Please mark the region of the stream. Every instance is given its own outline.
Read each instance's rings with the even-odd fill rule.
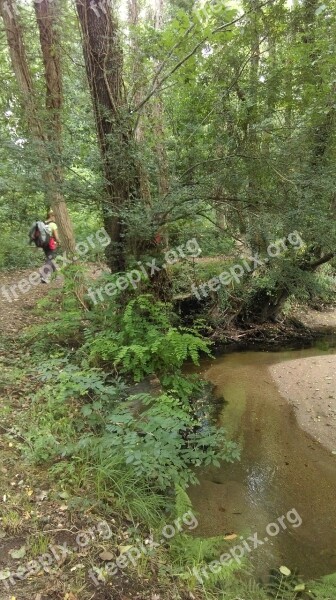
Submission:
[[[243,352],[227,354],[214,360],[202,361],[200,374],[215,385],[215,396],[224,400],[218,421],[227,431],[230,438],[236,440],[241,445],[241,462],[225,463],[219,468],[211,468],[200,476],[200,485],[190,488],[189,493],[199,521],[198,535],[209,537],[235,533],[239,536],[228,544],[230,548],[257,532],[260,539],[270,538],[248,554],[258,576],[265,579],[270,569],[284,565],[297,572],[305,579],[312,579],[336,571],[336,525],[335,502],[336,478],[336,458],[298,426],[293,409],[281,395],[268,370],[271,365],[288,360],[336,353],[336,349],[320,349],[316,347],[311,349],[273,352]],[[287,523],[287,529],[274,536],[266,536],[266,527],[293,508],[302,518],[302,525],[294,527]]]

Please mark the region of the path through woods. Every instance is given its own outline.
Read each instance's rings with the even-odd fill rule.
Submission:
[[[25,431],[33,394],[38,390],[40,383],[35,377],[31,362],[29,347],[24,345],[20,336],[26,327],[40,322],[45,317],[35,312],[38,301],[45,297],[47,291],[62,286],[61,277],[50,285],[40,285],[32,287],[29,293],[21,294],[16,301],[8,302],[1,292],[1,286],[9,287],[28,277],[32,270],[0,274],[0,600],[104,600],[111,597],[111,584],[95,586],[88,575],[92,565],[103,566],[99,556],[104,551],[115,551],[118,544],[127,539],[128,524],[113,518],[108,521],[113,534],[110,542],[95,538],[87,546],[80,548],[76,542],[78,533],[94,530],[98,523],[106,520],[106,516],[99,515],[99,509],[83,511],[82,505],[76,504],[76,498],[70,498],[63,489],[62,478],[50,477],[48,470],[51,465],[32,465],[25,462],[25,453],[29,445]],[[113,598],[117,600],[127,598],[151,598],[153,589],[143,589],[143,584],[135,578],[125,580],[121,577],[120,581],[113,581]],[[51,545],[59,559],[54,558],[50,567],[46,567],[35,574],[27,569],[28,563],[50,553]],[[65,556],[60,548],[65,544],[69,551]],[[90,267],[91,276],[100,271],[95,267]],[[84,489],[82,497],[87,497]]]
[[[48,285],[39,284],[31,287],[29,291],[23,294],[18,291],[17,285],[21,280],[28,281],[29,276],[33,271],[33,269],[26,270],[9,272],[10,273],[2,272],[0,275],[0,335],[6,339],[6,336],[13,337],[17,336],[25,327],[38,322],[41,318],[37,316],[34,311],[38,300],[44,298],[48,289],[54,289],[61,286],[61,280],[55,281]],[[17,299],[10,301],[7,299],[6,294],[12,288],[17,295]],[[10,293],[10,297],[14,297],[14,293]]]

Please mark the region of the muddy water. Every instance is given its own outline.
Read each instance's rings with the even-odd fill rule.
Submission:
[[[257,532],[259,540],[270,539],[249,554],[258,575],[265,578],[270,568],[284,565],[297,570],[304,578],[314,578],[336,571],[336,456],[332,455],[298,427],[293,411],[278,391],[268,371],[269,366],[284,360],[335,353],[336,350],[304,350],[272,353],[266,352],[247,352],[230,354],[202,364],[202,375],[216,386],[216,395],[226,400],[220,415],[220,424],[226,428],[232,438],[240,443],[242,450],[241,462],[233,464],[225,464],[219,469],[212,469],[202,474],[200,485],[189,490],[193,505],[199,516],[198,534],[204,536],[220,535],[235,532],[239,537],[229,547],[239,543],[240,536],[247,537]],[[288,529],[273,537],[267,536],[266,527],[294,507],[302,519],[302,524],[295,528],[288,524]]]

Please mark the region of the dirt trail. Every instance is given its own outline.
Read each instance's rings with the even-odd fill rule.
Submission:
[[[42,284],[31,286],[29,290],[25,293],[20,292],[17,287],[19,282],[28,282],[33,269],[3,273],[0,274],[0,335],[4,336],[8,335],[12,337],[23,330],[27,326],[38,322],[40,319],[34,312],[37,302],[44,297],[49,289],[60,287],[63,279],[59,278],[51,283],[46,285]]]
[[[0,338],[7,335],[14,337],[26,327],[42,321],[41,316],[37,315],[35,311],[38,301],[46,297],[49,290],[62,288],[65,277],[60,273],[48,284],[39,283],[36,285],[30,285],[28,291],[23,293],[17,288],[21,281],[28,286],[29,278],[33,273],[37,273],[38,269],[32,269],[19,270],[8,272],[0,272]],[[88,263],[86,266],[87,276],[91,279],[95,279],[104,272],[104,268],[101,264]]]
[[[294,311],[294,316],[306,327],[322,333],[333,331],[336,335],[336,308],[329,308],[322,311],[318,311],[307,307],[303,307]]]

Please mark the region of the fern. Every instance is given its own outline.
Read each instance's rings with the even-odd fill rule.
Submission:
[[[194,364],[199,364],[199,357],[201,353],[209,354],[209,343],[201,337],[196,329],[177,328],[172,325],[169,311],[167,306],[160,302],[155,302],[151,295],[142,295],[129,302],[123,313],[116,310],[109,329],[97,333],[93,339],[88,338],[86,347],[89,352],[89,359],[93,364],[112,363],[122,374],[132,374],[135,381],[140,381],[148,375],[155,374],[160,378],[167,378],[179,372],[186,361],[191,359]]]

